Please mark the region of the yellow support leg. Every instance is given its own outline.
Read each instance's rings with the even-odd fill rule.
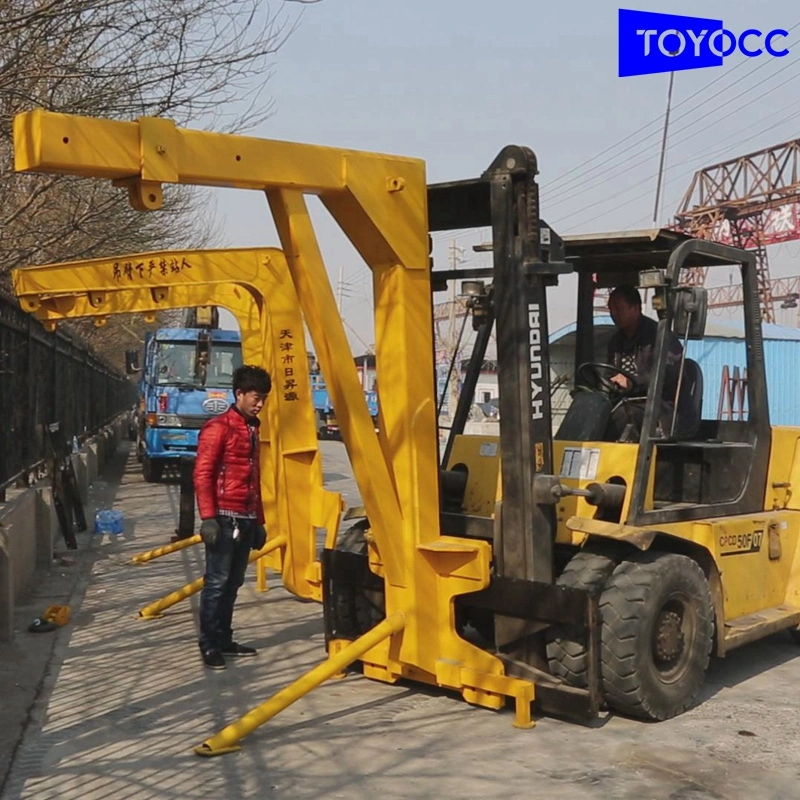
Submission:
[[[261,559],[257,564],[257,570],[256,574],[257,584],[257,592],[266,592],[269,590],[267,574],[267,564]]]
[[[530,729],[535,727],[535,723],[532,719],[531,714],[531,705],[534,699],[533,685],[527,682],[517,681],[517,691],[515,695],[515,719],[513,726],[519,729]]]
[[[157,558],[189,547],[202,542],[200,535],[195,535],[185,539],[179,540],[173,543],[150,550],[132,557],[131,563],[145,563]]]
[[[382,641],[403,629],[406,623],[406,615],[402,612],[398,612],[388,617],[378,625],[260,705],[201,744],[194,748],[194,752],[200,756],[209,757],[234,752],[240,749],[238,742],[244,737],[328,679],[336,675]]]
[[[163,617],[162,612],[166,609],[202,590],[205,578],[201,577],[192,582],[146,606],[139,611],[139,618],[152,619]],[[260,550],[252,552],[249,557],[249,563],[258,560],[278,548],[287,545],[287,537],[282,535],[270,541]]]

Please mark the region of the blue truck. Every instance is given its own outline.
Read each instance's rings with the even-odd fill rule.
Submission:
[[[196,456],[199,431],[208,419],[225,411],[234,400],[231,388],[233,371],[242,364],[240,332],[200,326],[163,328],[145,336],[144,363],[139,371],[137,353],[128,353],[128,373],[139,372],[139,401],[136,412],[137,452],[145,481],[158,482],[168,466],[178,467],[180,456]]]
[[[316,367],[313,355],[309,354],[311,386],[316,419],[318,438],[323,439],[337,438],[339,434],[339,426],[334,411],[332,402],[323,378]],[[377,429],[378,409],[378,398],[377,391],[365,391],[365,397],[369,412]]]

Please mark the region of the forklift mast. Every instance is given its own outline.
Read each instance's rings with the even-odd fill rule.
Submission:
[[[536,477],[553,475],[552,419],[550,398],[549,339],[546,290],[557,284],[558,276],[572,271],[564,261],[563,241],[540,219],[536,157],[530,149],[511,145],[502,150],[480,179],[430,186],[428,191],[430,230],[492,225],[493,269],[486,271],[433,272],[438,285],[458,277],[491,277],[493,285],[489,306],[479,330],[445,454],[445,466],[454,438],[462,432],[493,320],[496,324],[500,417],[500,464],[503,500],[496,521],[500,533],[494,539],[494,587],[501,601],[488,603],[495,613],[493,629],[496,647],[516,663],[536,668],[544,663],[531,636],[536,629],[532,620],[498,613],[498,606],[509,606],[508,597],[521,586],[514,581],[553,585],[556,514],[551,499],[538,498]]]
[[[496,326],[500,416],[502,503],[502,535],[495,551],[496,574],[508,577],[550,583],[553,579],[553,544],[555,536],[555,515],[552,503],[537,503],[534,476],[553,473],[552,423],[550,397],[549,340],[546,288],[557,284],[558,275],[572,271],[564,261],[563,241],[540,219],[536,157],[530,149],[511,145],[502,150],[480,179],[432,185],[428,189],[430,231],[491,226],[494,258],[492,270],[434,271],[435,289],[445,281],[463,278],[491,277],[494,286],[470,361],[444,458],[445,465],[455,437],[462,433],[493,322]]]

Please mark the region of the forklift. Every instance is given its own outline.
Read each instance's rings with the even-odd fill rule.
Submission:
[[[669,231],[564,239],[540,218],[535,155],[523,147],[507,146],[478,179],[428,186],[421,159],[183,129],[166,119],[126,121],[85,118],[34,109],[14,119],[15,169],[107,179],[126,189],[134,209],[156,213],[163,203],[162,183],[222,186],[263,191],[281,243],[285,285],[294,290],[329,390],[365,511],[341,536],[329,520],[320,560],[327,656],[321,663],[194,749],[204,758],[236,751],[240,740],[313,689],[358,661],[366,677],[391,683],[407,679],[459,693],[468,703],[497,710],[514,701],[516,728],[532,728],[531,710],[578,719],[592,719],[604,708],[653,721],[673,717],[694,703],[711,657],[800,623],[800,569],[796,567],[800,521],[800,429],[770,427],[754,255]],[[661,418],[668,355],[675,336],[685,345],[702,334],[708,308],[705,290],[681,281],[684,267],[739,268],[743,286],[748,370],[746,419],[702,420],[702,371],[683,354],[677,388],[699,412],[696,428],[688,431]],[[367,407],[305,196],[317,196],[371,270],[381,423],[377,432]],[[596,288],[623,282],[649,290],[658,319],[653,372],[646,397],[614,395],[618,368],[594,353],[593,299]],[[464,279],[477,333],[469,374],[446,446],[438,452],[432,291]],[[578,337],[574,399],[558,431],[552,429],[547,293],[564,276],[577,277]],[[431,269],[430,233],[491,226],[493,265],[484,271]],[[493,326],[498,344],[500,418],[497,436],[466,436],[465,425],[476,379]],[[288,467],[275,499],[299,514],[310,495],[307,480],[288,465],[311,465],[317,451],[282,435],[271,438],[270,451]],[[606,437],[603,419],[620,407],[632,422],[618,438]],[[270,259],[230,277],[245,282],[275,271]]]
[[[493,551],[489,587],[453,598],[456,630],[503,661],[507,674],[535,683],[538,711],[584,721],[605,709],[648,720],[666,720],[691,707],[701,687],[710,659],[785,628],[796,636],[800,618],[800,582],[797,569],[800,498],[792,486],[800,480],[800,431],[770,427],[755,259],[753,253],[665,229],[561,238],[539,215],[536,156],[527,148],[505,147],[481,178],[428,186],[429,233],[479,227],[492,228],[492,267],[431,271],[432,291],[458,280],[472,315],[475,341],[440,467],[440,518],[442,535],[489,542]],[[706,290],[682,279],[694,267],[737,269],[741,275],[747,363],[747,415],[739,421],[702,417],[703,371],[686,354],[688,341],[703,338],[708,307]],[[323,553],[323,595],[327,641],[355,640],[383,619],[382,560],[370,536],[370,521],[363,517]],[[646,395],[635,396],[610,379],[622,369],[595,352],[594,303],[597,290],[625,284],[647,291],[658,322],[652,376]],[[547,294],[566,275],[577,275],[575,366],[571,405],[557,431],[553,432]],[[496,331],[500,413],[497,437],[463,433],[492,329]],[[664,399],[693,409],[697,423],[683,430],[663,414]],[[667,361],[676,336],[682,345],[675,396],[665,397]],[[623,435],[606,440],[607,422],[616,408],[629,415]],[[628,414],[633,404],[643,404],[643,415]]]

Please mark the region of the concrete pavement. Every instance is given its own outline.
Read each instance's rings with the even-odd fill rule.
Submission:
[[[83,600],[56,646],[46,686],[15,757],[4,798],[117,800],[209,798],[434,798],[539,797],[638,800],[772,800],[800,797],[800,651],[785,634],[745,648],[713,666],[700,704],[679,718],[655,725],[609,716],[591,728],[543,718],[532,731],[514,730],[512,710],[497,713],[470,707],[458,697],[412,684],[388,686],[355,675],[325,684],[245,739],[241,752],[207,760],[194,756],[193,747],[325,658],[320,605],[294,599],[273,581],[269,593],[257,594],[252,566],[238,603],[234,622],[238,639],[260,648],[259,658],[236,661],[223,673],[204,670],[196,647],[197,597],[172,608],[162,620],[142,621],[135,618],[139,607],[202,574],[202,550],[197,546],[137,567],[127,565],[129,556],[167,541],[178,520],[178,486],[144,484],[132,456],[114,497],[114,507],[125,512],[125,536],[94,538]],[[358,498],[341,442],[322,442],[326,480],[355,504]]]

